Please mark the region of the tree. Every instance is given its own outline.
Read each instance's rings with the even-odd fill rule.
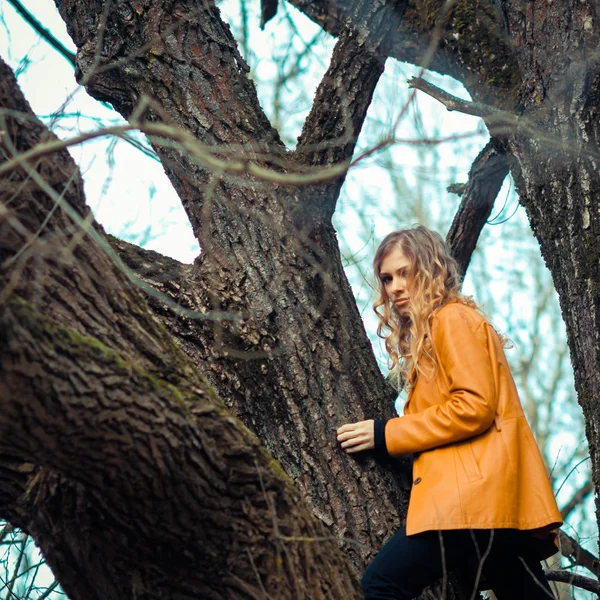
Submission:
[[[593,203],[595,138],[593,7],[578,4],[576,28],[557,5],[535,18],[520,5],[459,2],[398,6],[394,3],[296,3],[339,40],[296,149],[289,152],[263,114],[233,38],[213,4],[78,1],[57,2],[77,47],[78,75],[91,94],[114,105],[136,127],[148,134],[181,198],[203,251],[194,265],[185,265],[104,236],[85,207],[79,175],[67,155],[34,118],[5,67],[1,78],[3,118],[2,265],[0,431],[5,458],[0,475],[1,515],[33,535],[71,598],[294,596],[353,597],[358,582],[335,546],[336,535],[355,568],[361,568],[403,516],[410,479],[404,463],[381,467],[367,457],[357,461],[339,455],[334,436],[335,427],[348,420],[393,414],[393,396],[376,366],[343,271],[331,218],[357,136],[387,55],[451,74],[464,83],[478,104],[452,105],[485,116],[494,139],[474,164],[470,187],[487,193],[466,194],[450,237],[458,255],[468,237],[464,266],[509,164],[563,303],[580,399],[586,415],[596,485],[594,414],[598,351],[593,325],[597,309],[597,211]],[[227,413],[219,396],[256,435],[294,480],[295,489],[247,430]],[[569,211],[548,199],[552,191],[569,197]],[[413,83],[447,102],[453,101],[420,80]],[[550,60],[557,51],[570,62]],[[471,201],[489,198],[482,209]],[[566,108],[579,112],[565,120]],[[303,507],[303,496],[317,520]]]

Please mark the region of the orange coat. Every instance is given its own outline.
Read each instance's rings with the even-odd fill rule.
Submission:
[[[404,416],[388,420],[384,428],[387,451],[393,456],[415,453],[412,488],[407,518],[407,535],[430,530],[512,528],[544,532],[559,526],[562,522],[541,456],[523,411],[499,337],[489,323],[476,310],[454,301],[446,305],[435,314],[432,324],[432,340],[439,367],[435,377],[419,376],[409,395]]]

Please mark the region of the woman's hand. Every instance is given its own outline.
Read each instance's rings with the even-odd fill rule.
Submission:
[[[342,426],[337,430],[337,439],[345,453],[353,453],[366,450],[370,450],[374,448],[374,420],[361,421],[354,423],[349,423]]]

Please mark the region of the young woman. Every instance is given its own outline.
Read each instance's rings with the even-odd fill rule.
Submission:
[[[470,298],[461,295],[457,266],[441,236],[421,226],[391,233],[381,243],[373,260],[381,295],[373,307],[380,320],[377,334],[384,338],[394,375],[409,390],[403,416],[384,421],[371,420],[343,425],[336,434],[343,450],[350,453],[373,449],[395,456],[414,454],[413,481],[406,523],[385,545],[364,573],[362,584],[366,599],[411,599],[454,567],[472,566],[473,587],[482,587],[482,577],[500,600],[543,599],[554,598],[539,561],[556,552],[553,530],[561,525],[561,519],[537,445],[526,421],[503,349],[504,343]]]

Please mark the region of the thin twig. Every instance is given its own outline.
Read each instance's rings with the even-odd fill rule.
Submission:
[[[571,561],[572,565],[583,566],[595,575],[597,575],[599,562],[597,557],[589,551],[582,547],[578,541],[567,534],[562,529],[558,531],[559,539],[559,548],[562,555]]]
[[[485,118],[492,117],[502,117],[504,120],[517,122],[519,117],[490,105],[461,99],[455,96],[419,77],[414,77],[408,80],[408,87],[412,89],[417,89],[436,99],[446,107],[448,111],[455,111],[470,115]]]
[[[56,140],[39,144],[27,151],[17,155],[0,166],[0,176],[24,163],[69,147],[77,145],[93,139],[109,136],[123,137],[128,132],[137,130],[151,137],[155,145],[172,146],[174,141],[181,145],[180,151],[186,151],[189,157],[200,165],[208,169],[230,174],[249,174],[261,181],[299,186],[311,185],[336,179],[347,171],[350,163],[346,161],[323,169],[313,169],[307,172],[291,173],[284,173],[261,166],[249,160],[224,160],[217,158],[214,154],[224,149],[210,147],[198,142],[191,133],[181,129],[158,123],[143,122],[104,128],[80,134],[66,140]]]
[[[49,587],[46,590],[43,594],[39,596],[38,600],[44,600],[58,587],[59,583],[58,581],[54,581],[54,583]]]
[[[59,40],[40,24],[40,23],[23,5],[19,0],[8,0],[8,1],[22,18],[48,43],[64,57],[74,68],[76,65],[76,55],[65,47]]]
[[[10,600],[11,595],[15,595],[13,591],[16,581],[20,576],[20,572],[21,564],[25,555],[25,549],[28,536],[27,534],[23,534],[21,541],[21,546],[18,558],[13,571],[13,577],[7,583],[7,592],[5,600]]]

